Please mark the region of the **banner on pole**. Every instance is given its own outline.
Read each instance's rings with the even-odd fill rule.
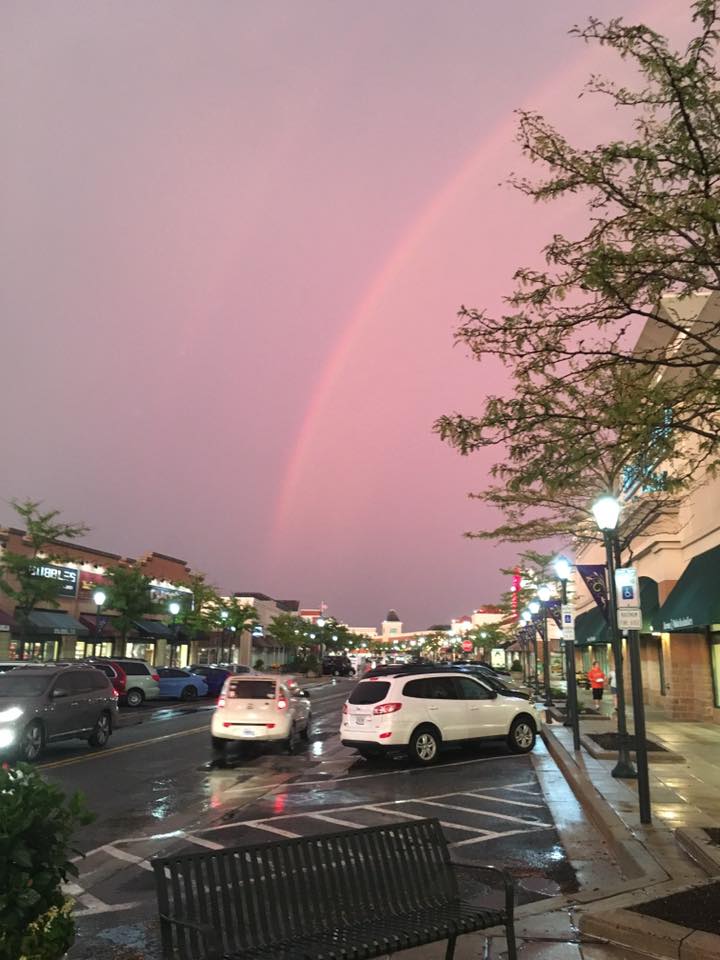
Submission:
[[[601,611],[606,621],[609,623],[609,610],[608,593],[606,577],[606,566],[603,564],[582,565],[578,564],[577,569],[593,599]]]

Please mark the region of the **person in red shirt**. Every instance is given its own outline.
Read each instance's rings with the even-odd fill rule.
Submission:
[[[605,685],[606,681],[605,675],[596,659],[593,663],[588,675],[588,679],[590,683],[595,709],[599,711]]]

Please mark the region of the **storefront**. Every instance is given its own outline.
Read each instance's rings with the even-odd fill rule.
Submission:
[[[32,610],[28,618],[28,626],[24,638],[20,629],[15,636],[15,641],[11,646],[11,658],[51,661],[66,657],[74,658],[76,644],[79,638],[86,638],[89,632],[84,625],[64,611],[58,610]]]
[[[720,723],[720,648],[720,546],[699,554],[691,560],[665,601],[652,618],[652,628],[659,645],[662,667],[662,685],[665,691],[663,707],[671,718],[681,720],[714,720]]]
[[[174,638],[172,630],[163,622],[149,619],[134,621],[135,635],[126,641],[125,656],[143,659],[152,665],[162,666],[171,664],[171,644]],[[177,653],[179,657],[184,655],[185,659],[182,663],[175,661],[174,665],[183,666],[187,665],[188,644],[179,644]],[[185,650],[181,652],[182,646]]]
[[[607,672],[612,664],[612,659],[608,624],[601,610],[595,604],[592,608],[581,614],[575,619],[575,646],[576,670],[585,674],[589,671],[594,660],[598,661],[603,671]]]
[[[82,624],[88,629],[89,635],[85,640],[76,642],[76,658],[94,656],[111,657],[120,653],[121,635],[115,623],[117,618],[105,615],[101,615],[98,619],[97,614],[82,614],[79,618]]]

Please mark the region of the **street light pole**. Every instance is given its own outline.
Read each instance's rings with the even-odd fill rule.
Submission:
[[[225,645],[227,627],[226,622],[228,618],[229,614],[228,610],[220,610],[220,616],[222,624],[220,656],[218,661],[221,665],[224,661],[223,660]]]
[[[538,589],[538,596],[542,605],[543,617],[543,679],[545,690],[545,705],[548,710],[553,706],[551,691],[548,622],[548,607],[551,596],[551,590],[546,584]]]
[[[534,669],[534,684],[535,694],[538,695],[540,690],[539,681],[539,672],[537,634],[538,630],[536,618],[540,611],[541,604],[539,600],[533,600],[528,603],[528,608],[532,616],[533,628]]]
[[[613,496],[604,496],[593,504],[592,511],[598,526],[603,534],[606,555],[608,591],[609,626],[615,666],[618,710],[618,760],[611,774],[616,778],[633,779],[638,776],[629,754],[624,685],[622,647],[617,624],[617,601],[615,579],[615,532],[619,517],[620,505]]]
[[[571,727],[573,732],[573,750],[580,751],[580,737],[575,658],[574,640],[565,638],[565,657],[567,690],[565,726]],[[571,564],[565,557],[559,557],[555,563],[555,572],[561,586],[561,600],[562,608],[566,607],[568,601],[567,590],[567,584],[571,574]]]
[[[172,616],[172,620],[171,624],[172,628],[173,638],[171,642],[172,647],[171,660],[170,666],[176,666],[177,652],[177,617],[180,611],[180,604],[176,601],[172,601],[168,606],[169,611]]]
[[[93,600],[96,606],[96,614],[94,638],[93,651],[93,655],[97,657],[98,653],[97,648],[100,642],[100,636],[102,629],[100,620],[101,612],[107,598],[105,592],[101,590],[96,590],[93,594]]]

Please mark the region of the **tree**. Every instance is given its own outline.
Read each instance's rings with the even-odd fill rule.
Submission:
[[[121,636],[124,650],[126,645],[128,633],[145,614],[153,612],[156,608],[153,602],[150,589],[151,579],[140,572],[136,567],[117,566],[108,570],[106,575],[109,583],[106,604],[107,609],[117,612],[116,625]]]
[[[190,595],[181,610],[180,617],[180,625],[190,638],[194,638],[215,627],[218,619],[218,612],[223,604],[216,588],[207,582],[205,573],[192,573],[186,585],[190,591]]]
[[[635,86],[619,85],[600,77],[592,77],[586,91],[607,97],[620,114],[630,114],[635,134],[587,149],[575,146],[538,113],[519,111],[519,142],[526,157],[544,171],[538,180],[514,176],[510,183],[533,201],[583,201],[590,226],[578,240],[555,233],[544,249],[545,268],[519,268],[506,313],[495,317],[482,310],[461,308],[458,338],[479,358],[495,355],[512,367],[519,381],[528,381],[553,404],[564,395],[570,408],[574,389],[593,392],[595,410],[604,400],[606,371],[628,371],[626,384],[634,375],[653,387],[643,415],[644,426],[660,427],[670,415],[673,433],[689,434],[712,463],[718,463],[718,419],[720,412],[720,383],[714,373],[720,358],[720,311],[697,308],[720,293],[720,152],[717,135],[720,101],[718,10],[716,0],[696,0],[690,5],[696,33],[683,51],[673,50],[668,40],[648,26],[590,19],[585,27],[571,31],[582,40],[607,46],[634,66],[638,79]],[[656,332],[633,345],[639,324],[651,320]]]
[[[38,568],[42,563],[52,563],[60,558],[57,541],[75,539],[87,533],[89,529],[85,524],[61,521],[59,510],[41,511],[42,501],[11,499],[10,504],[25,528],[24,542],[28,545],[29,552],[21,554],[6,549],[0,557],[0,590],[15,603],[15,616],[20,625],[19,656],[23,660],[27,635],[31,630],[30,615],[37,606],[59,607],[57,581],[38,574]]]

